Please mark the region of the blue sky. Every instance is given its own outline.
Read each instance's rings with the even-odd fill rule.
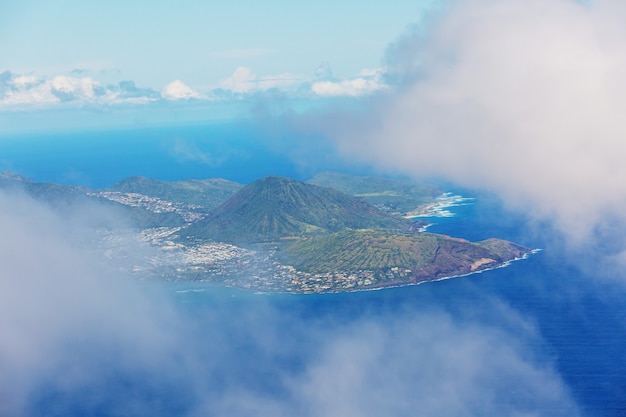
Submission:
[[[383,59],[387,46],[405,31],[408,26],[420,21],[426,11],[434,7],[434,1],[395,0],[383,2],[292,2],[277,0],[262,2],[240,0],[231,2],[209,2],[197,0],[169,1],[112,1],[102,2],[26,0],[0,6],[0,103],[4,109],[44,107],[63,102],[106,104],[151,101],[158,99],[215,99],[215,90],[220,88],[221,94],[246,93],[274,88],[312,92],[316,95],[361,95],[382,88]],[[317,81],[337,83],[311,87]]]

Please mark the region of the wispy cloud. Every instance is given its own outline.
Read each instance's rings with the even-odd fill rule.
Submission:
[[[233,157],[245,155],[245,151],[234,149],[226,149],[222,150],[218,153],[214,152],[209,152],[200,148],[194,141],[180,139],[176,139],[170,150],[171,153],[174,158],[182,162],[198,162],[212,168],[220,167]]]
[[[157,91],[152,89],[137,87],[134,81],[126,80],[128,81],[120,81],[116,86],[108,86],[108,90],[110,95],[109,98],[113,101],[123,102],[146,103],[155,101],[161,98],[161,94]]]
[[[311,91],[315,94],[321,96],[350,96],[354,97],[367,95],[390,87],[386,83],[384,77],[385,72],[384,69],[376,69],[372,70],[366,69],[361,72],[357,77],[339,80],[330,79],[315,81],[311,86]]]

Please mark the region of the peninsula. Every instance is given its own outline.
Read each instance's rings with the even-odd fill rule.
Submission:
[[[505,265],[528,254],[530,250],[514,243],[494,238],[479,243],[424,231],[425,222],[408,218],[407,214],[431,205],[440,191],[431,186],[419,186],[408,182],[325,173],[306,183],[287,178],[268,176],[246,186],[220,179],[167,182],[133,176],[105,190],[90,190],[82,187],[37,183],[10,173],[2,173],[0,177],[0,187],[20,187],[32,196],[55,206],[94,204],[101,205],[127,219],[134,226],[129,230],[107,230],[98,246],[104,249],[110,262],[120,262],[120,267],[143,277],[157,277],[170,280],[189,280],[213,282],[235,287],[267,292],[319,293],[363,290],[414,284],[477,272]],[[143,257],[118,244],[122,233],[155,249],[158,256]]]

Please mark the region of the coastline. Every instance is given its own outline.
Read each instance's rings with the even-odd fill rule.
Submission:
[[[432,279],[423,280],[423,281],[384,286],[343,291],[334,291],[311,293],[283,293],[286,294],[308,295],[323,294],[351,293],[365,291],[376,291],[394,288],[398,288],[410,286],[415,286],[427,283],[436,282],[458,278],[464,277],[489,271],[509,267],[513,262],[528,259],[530,255],[543,251],[539,248],[530,250],[530,251],[522,256],[506,261],[499,265],[478,270],[463,274],[454,275]]]
[[[301,292],[279,291],[261,291],[250,288],[246,288],[229,285],[224,285],[224,287],[231,288],[237,290],[248,291],[252,294],[257,295],[319,295],[330,294],[353,293],[369,291],[379,291],[387,289],[398,288],[421,285],[427,283],[436,282],[469,276],[489,271],[508,267],[513,263],[518,261],[527,259],[532,255],[541,252],[542,248],[537,248],[531,250],[523,255],[504,262],[495,266],[485,268],[463,274],[451,275],[432,279],[428,279],[417,282],[409,282],[378,286],[377,287],[353,289],[340,291]],[[195,292],[202,292],[198,290],[188,290]],[[211,283],[208,281],[194,281],[200,282]],[[184,290],[176,292],[189,292]]]
[[[454,207],[462,206],[471,204],[476,199],[472,197],[464,197],[460,195],[456,195],[450,192],[446,192],[435,198],[433,202],[420,206],[409,212],[403,217],[409,219],[413,219],[429,217],[455,217],[457,214],[447,209]]]

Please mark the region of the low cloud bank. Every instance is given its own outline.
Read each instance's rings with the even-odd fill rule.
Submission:
[[[61,218],[50,210],[23,196],[0,193],[0,227],[4,237],[0,245],[0,262],[2,266],[0,279],[0,415],[28,415],[35,402],[38,390],[48,391],[52,387],[60,393],[77,392],[90,385],[106,383],[107,377],[100,381],[105,364],[126,369],[158,368],[162,359],[172,353],[173,334],[166,330],[175,316],[166,304],[162,306],[138,292],[136,288],[114,274],[114,268],[106,268],[98,257],[77,245],[89,239],[84,229],[88,215],[74,222]],[[50,415],[55,415],[55,404],[51,404]],[[85,397],[85,406],[90,407],[90,399]]]
[[[314,416],[398,416],[429,415],[447,416],[512,415],[578,415],[578,411],[556,373],[545,364],[539,366],[520,344],[517,336],[497,328],[478,323],[463,323],[444,312],[431,312],[421,316],[416,312],[408,311],[398,316],[377,315],[372,317],[362,317],[347,328],[336,328],[322,334],[319,350],[306,365],[304,372],[291,378],[288,392],[293,404],[246,397],[246,401],[228,397],[220,403],[220,415],[248,415],[259,410],[265,415],[287,416],[291,415]]]
[[[384,69],[365,70],[353,77],[322,79],[288,73],[264,75],[257,75],[250,68],[241,66],[235,69],[232,74],[213,87],[196,89],[180,80],[174,80],[159,90],[151,88],[138,87],[134,80],[124,80],[113,84],[101,82],[96,74],[91,75],[87,70],[75,70],[68,74],[52,76],[36,76],[32,74],[19,74],[9,71],[0,72],[0,112],[16,110],[29,111],[60,108],[81,108],[79,107],[122,109],[129,105],[148,107],[156,105],[177,102],[207,103],[222,102],[226,103],[253,100],[266,95],[271,97],[277,94],[295,100],[314,100],[321,97],[349,97],[366,96],[374,92],[387,88],[383,75]]]
[[[18,74],[6,71],[0,74],[0,109],[26,109],[33,110],[67,104],[93,105],[146,104],[160,100],[162,96],[160,92],[147,88],[138,88],[133,81],[122,81],[114,85],[105,85],[90,76],[82,76],[82,74],[58,75],[50,78]],[[184,90],[184,85],[179,81],[171,84],[163,91],[163,98],[169,99],[194,98],[192,90]]]
[[[88,240],[89,213],[75,223],[25,197],[1,193],[0,198],[0,225],[4,237],[0,244],[0,386],[0,414],[20,416],[93,414],[114,416],[203,415],[243,416],[248,415],[301,416],[412,416],[418,413],[442,415],[536,415],[550,410],[550,415],[577,415],[577,409],[550,361],[528,348],[539,338],[531,326],[509,309],[494,302],[480,308],[484,317],[499,317],[499,321],[463,318],[446,311],[415,311],[413,307],[401,311],[367,312],[342,317],[326,313],[312,317],[302,309],[306,304],[280,304],[281,297],[248,296],[240,298],[213,296],[211,303],[186,304],[156,290],[155,285],[141,285],[116,271],[115,265],[104,266],[99,257],[76,242]]]

